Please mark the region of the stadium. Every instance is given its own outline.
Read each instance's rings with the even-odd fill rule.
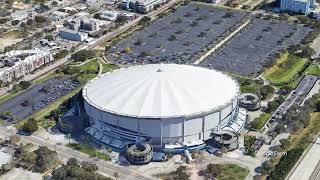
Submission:
[[[84,105],[90,125],[85,132],[95,141],[119,151],[123,151],[127,145],[136,144],[138,142],[151,144],[154,150],[168,152],[178,152],[186,149],[190,150],[204,148],[206,140],[210,139],[212,132],[224,130],[238,132],[244,127],[246,116],[246,111],[238,107],[239,85],[235,80],[227,75],[217,71],[200,67],[187,65],[167,64],[148,64],[123,68],[101,75],[90,81],[83,89]]]

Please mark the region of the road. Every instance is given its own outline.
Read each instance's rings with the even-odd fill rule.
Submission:
[[[57,145],[48,140],[41,137],[34,135],[30,135],[32,136],[21,136],[21,142],[24,143],[31,143],[37,146],[46,146],[51,149],[56,151],[58,153],[60,160],[61,160],[65,162],[66,161],[70,158],[76,158],[81,161],[86,161],[93,162],[98,166],[99,170],[98,172],[106,175],[111,176],[115,173],[113,172],[118,172],[120,176],[119,179],[128,180],[150,180],[154,178],[144,176],[137,171],[109,162],[95,158],[91,158],[87,155],[78,151],[73,150],[62,145]],[[0,137],[4,138],[16,133],[16,130],[12,129],[12,130],[5,128],[7,127],[0,126]]]
[[[313,180],[320,180],[320,174],[319,176],[320,170],[320,158],[319,154],[320,150],[320,138],[317,138],[317,139],[313,144],[306,152],[302,157],[302,158],[299,162],[295,167],[292,172],[288,175],[287,180]]]

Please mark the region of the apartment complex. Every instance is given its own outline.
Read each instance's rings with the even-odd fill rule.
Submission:
[[[42,51],[38,49],[33,49],[35,50],[23,50],[11,51],[0,55],[0,81],[3,83],[8,83],[14,80],[14,79],[18,79],[28,74],[42,66],[50,62],[54,59],[51,53],[50,52]]]

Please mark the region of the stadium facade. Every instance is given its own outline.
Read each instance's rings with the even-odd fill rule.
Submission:
[[[223,73],[205,68],[187,65],[167,64],[148,64],[119,69],[112,72],[101,75],[90,81],[83,89],[84,105],[90,124],[86,131],[95,141],[106,145],[118,150],[123,150],[127,144],[134,144],[138,142],[146,142],[151,144],[155,150],[162,150],[173,151],[196,148],[200,148],[204,146],[204,141],[210,139],[212,131],[218,131],[223,129],[235,131],[240,131],[244,126],[246,115],[246,111],[238,107],[239,86],[236,81]]]

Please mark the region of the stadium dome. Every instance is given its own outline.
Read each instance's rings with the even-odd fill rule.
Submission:
[[[96,141],[121,149],[124,145],[140,141],[149,142],[155,146],[164,147],[164,145],[173,145],[177,143],[196,144],[209,138],[212,131],[219,129],[233,120],[238,111],[238,103],[239,87],[236,81],[223,73],[205,68],[187,65],[167,64],[151,64],[128,67],[120,69],[97,77],[89,82],[83,89],[83,96],[85,100],[85,108],[90,121],[91,126],[87,129],[87,133],[93,137]]]

